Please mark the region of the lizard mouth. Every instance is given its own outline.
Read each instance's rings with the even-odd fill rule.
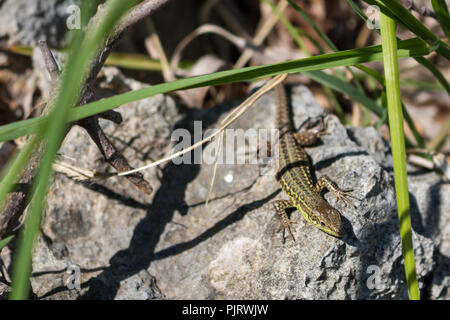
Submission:
[[[343,228],[341,224],[338,225],[340,226],[335,227],[334,230],[331,230],[330,234],[336,237],[341,238],[343,236],[344,232]]]
[[[320,223],[319,228],[320,229],[326,233],[335,237],[341,238],[343,236],[344,232],[341,222],[337,223],[334,223],[336,224],[332,227],[327,227],[324,223]]]
[[[343,235],[343,231],[341,228],[340,230],[327,232],[331,235],[339,238],[341,238]]]

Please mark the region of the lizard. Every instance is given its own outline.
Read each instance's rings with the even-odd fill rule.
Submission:
[[[289,217],[286,210],[292,208],[299,210],[305,219],[321,230],[333,236],[340,238],[344,234],[340,213],[329,204],[321,195],[322,191],[326,189],[334,194],[338,200],[353,206],[353,203],[347,198],[352,196],[347,194],[353,190],[342,190],[326,175],[319,178],[314,185],[310,170],[310,165],[307,154],[302,147],[314,145],[322,135],[328,134],[323,125],[321,129],[317,131],[310,130],[301,132],[294,132],[291,121],[290,112],[285,89],[283,84],[279,84],[274,88],[275,94],[276,110],[275,125],[279,132],[279,168],[275,176],[283,191],[289,196],[289,200],[277,200],[273,202],[276,211],[280,218],[280,230],[283,234],[283,240],[286,228],[294,241],[295,241],[292,231],[294,222]]]

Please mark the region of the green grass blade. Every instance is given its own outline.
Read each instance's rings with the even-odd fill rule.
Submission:
[[[0,240],[0,251],[1,253],[1,249],[7,245],[8,245],[8,243],[14,238],[13,234],[12,236],[10,236],[2,240]]]
[[[273,12],[275,12],[280,20],[287,29],[293,38],[299,48],[305,52],[309,55],[311,55],[310,54],[307,48],[299,35],[298,31],[296,29],[289,21],[277,8],[270,0],[260,0],[270,6]]]
[[[330,39],[321,30],[309,17],[295,2],[291,0],[287,0],[288,2],[302,17],[315,31],[320,37],[327,45],[328,47],[334,51],[339,51],[338,49]]]
[[[397,42],[396,35],[396,22],[384,14],[380,14],[380,21],[383,52],[383,58],[385,74],[390,134],[391,138],[394,167],[394,173],[398,212],[399,220],[405,271],[410,299],[415,300],[420,299],[417,280],[413,248],[409,198],[407,179],[405,143],[404,136],[402,108],[398,72]]]
[[[192,77],[155,85],[150,87],[118,95],[71,109],[69,113],[68,121],[72,122],[129,103],[155,95],[191,88],[223,84],[240,81],[249,81],[285,73],[312,71],[336,67],[347,66],[368,62],[378,61],[382,59],[381,46],[378,45],[348,50],[274,64],[249,67],[235,70],[230,70]],[[7,141],[25,135],[35,133],[39,125],[43,125],[48,121],[48,117],[42,116],[38,118],[25,120],[0,126],[0,141]],[[398,56],[403,58],[426,55],[430,52],[428,44],[418,38],[399,41],[398,50]]]
[[[425,147],[425,141],[417,130],[416,128],[413,120],[402,103],[402,109],[404,117],[405,120],[415,139],[418,148],[424,149]],[[416,147],[416,146],[412,145],[413,148]]]
[[[423,80],[421,80],[410,78],[406,79],[400,79],[400,85],[403,87],[410,87],[417,88],[420,90],[425,90],[439,92],[443,92],[446,90],[439,84],[440,83]]]
[[[40,135],[35,135],[26,143],[24,148],[15,154],[12,160],[11,159],[3,170],[2,170],[0,178],[0,217],[3,210],[3,205],[8,193],[12,191],[14,182],[18,178],[21,173],[24,166],[40,138]]]
[[[431,0],[433,8],[440,23],[441,27],[446,35],[449,40],[450,38],[450,17],[448,7],[445,0]]]
[[[355,67],[368,74],[372,76],[377,82],[383,86],[384,86],[384,79],[382,75],[377,71],[373,69],[367,67],[363,65],[355,65]]]
[[[442,73],[438,70],[436,66],[427,59],[423,57],[415,57],[415,60],[425,67],[432,73],[445,89],[446,90],[449,95],[450,93],[450,85]]]
[[[361,93],[358,89],[348,83],[337,78],[329,75],[322,71],[310,71],[305,73],[306,75],[315,81],[344,94],[351,98],[352,100],[356,101],[365,106],[374,113],[381,118],[385,117],[386,109],[379,105],[374,101],[365,95]]]
[[[14,122],[6,125],[0,126],[0,141],[9,141],[25,135],[33,134],[39,131],[40,126],[48,120],[48,116],[40,116],[42,117],[28,119]]]

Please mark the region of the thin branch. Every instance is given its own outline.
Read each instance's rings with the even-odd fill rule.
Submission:
[[[59,68],[55,59],[46,41],[41,39],[38,43],[44,59],[45,65],[49,74],[51,78],[52,82],[54,82],[58,79],[59,73]]]
[[[133,169],[128,163],[126,159],[117,149],[106,136],[100,126],[96,117],[89,117],[78,122],[78,125],[84,128],[97,146],[108,163],[119,172],[125,172]],[[142,173],[135,173],[126,177],[128,180],[135,185],[138,189],[146,194],[150,194],[152,191],[150,184],[144,179]]]
[[[116,124],[121,124],[123,121],[123,119],[120,113],[113,110],[108,110],[103,112],[102,112],[97,115],[100,118],[104,118],[102,119],[108,120]]]
[[[86,82],[89,84],[96,80],[97,75],[103,66],[107,58],[111,52],[121,40],[121,38],[129,28],[142,20],[142,19],[156,11],[172,0],[145,0],[130,10],[121,20],[110,35],[101,49],[91,63],[91,70]],[[100,7],[97,13],[90,21],[87,27],[88,30],[99,22],[110,1],[109,1]]]

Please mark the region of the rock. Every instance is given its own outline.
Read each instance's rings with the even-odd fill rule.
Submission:
[[[426,296],[432,299],[450,299],[450,272],[450,212],[448,208],[450,207],[450,185],[442,180],[440,177],[433,173],[414,175],[409,176],[409,186],[412,216],[412,225],[414,230],[419,234],[432,240],[436,248],[434,257],[435,265],[433,272],[428,279],[430,283]]]
[[[324,195],[328,202],[342,213],[345,234],[342,239],[333,238],[306,222],[297,210],[290,216],[295,222],[295,242],[288,238],[284,244],[278,231],[279,220],[271,205],[272,200],[288,198],[280,190],[274,176],[274,157],[258,164],[219,164],[209,203],[205,204],[214,165],[168,163],[142,173],[155,189],[151,196],[142,195],[123,177],[86,182],[77,181],[62,174],[56,174],[50,191],[42,231],[34,254],[32,286],[37,297],[49,299],[379,299],[404,299],[408,298],[402,256],[389,145],[372,129],[345,129],[332,114],[325,117],[329,134],[322,137],[322,143],[306,149],[312,161],[316,178],[326,174],[343,189],[353,189],[353,195],[362,200],[354,201],[356,208],[342,206],[329,192]],[[188,110],[176,104],[170,97],[160,95],[119,107],[125,122],[119,126],[103,121],[104,130],[135,167],[170,154],[177,141],[170,141],[174,130],[179,134],[195,131],[201,123],[202,129],[218,127],[220,122],[237,103],[229,103],[207,110]],[[421,295],[431,299],[448,299],[448,218],[449,187],[436,175],[415,170],[409,179],[413,220],[413,240]],[[82,129],[73,127],[60,151],[60,160],[80,167],[98,171],[111,171],[101,159],[101,155]],[[246,129],[273,128],[275,106],[272,93],[263,97],[231,127]],[[290,87],[295,124],[297,128],[309,118],[316,118],[325,114],[305,86]],[[126,80],[114,69],[106,68],[106,79],[122,82],[124,86],[134,90],[144,86],[136,81]],[[211,154],[217,143],[213,142],[203,148],[203,155]],[[237,145],[236,155],[249,153],[245,144]],[[199,152],[191,154],[193,161],[199,156]]]
[[[61,47],[65,35],[69,30],[67,27],[67,20],[71,14],[68,10],[70,5],[76,4],[76,0],[65,0],[61,1],[47,0],[36,0],[32,1],[24,0],[5,0],[0,3],[0,21],[3,21],[0,25],[0,39],[7,42],[7,45],[21,45],[36,46],[38,40],[46,40],[50,47]]]
[[[9,287],[7,285],[0,282],[0,301],[3,300],[7,300],[9,293]]]

